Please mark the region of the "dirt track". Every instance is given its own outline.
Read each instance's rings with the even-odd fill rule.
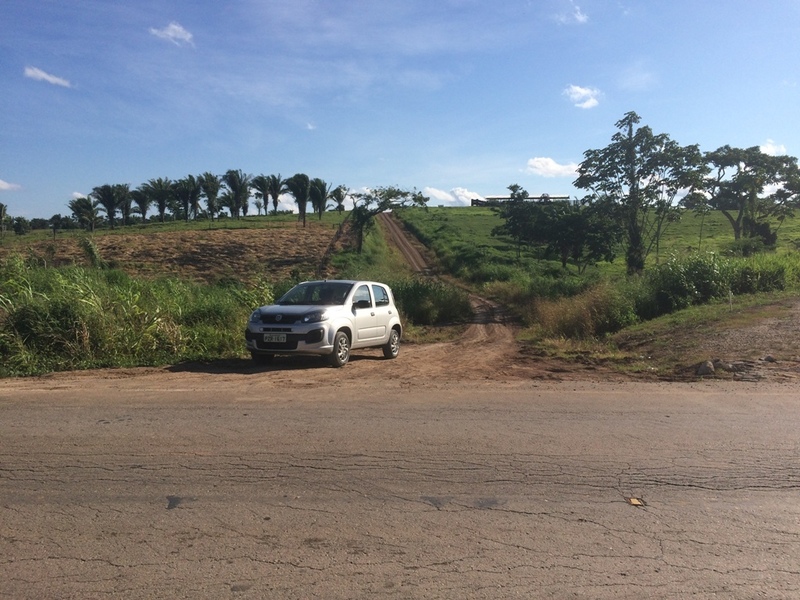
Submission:
[[[524,356],[497,307],[477,299],[479,317],[456,342],[403,346],[398,360],[384,361],[380,351],[357,351],[344,369],[334,369],[314,358],[278,358],[272,366],[260,369],[245,360],[144,369],[98,370],[0,382],[0,597],[19,599],[62,598],[369,598],[593,598],[796,599],[800,593],[797,445],[797,385],[764,382],[641,383],[599,369]]]

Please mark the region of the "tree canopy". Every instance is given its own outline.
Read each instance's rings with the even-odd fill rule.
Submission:
[[[591,193],[584,199],[587,203],[610,202],[617,206],[617,216],[623,228],[626,246],[626,263],[629,274],[643,271],[647,256],[658,243],[667,223],[677,217],[677,201],[682,194],[690,194],[701,185],[706,168],[698,145],[681,146],[666,134],[654,134],[648,126],[636,127],[641,118],[634,112],[630,112],[614,125],[619,131],[613,135],[611,143],[606,148],[585,151],[583,161],[578,168],[578,176],[573,185]]]

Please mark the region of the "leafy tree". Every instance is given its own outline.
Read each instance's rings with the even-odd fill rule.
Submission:
[[[498,236],[509,236],[516,242],[518,259],[521,254],[521,246],[531,242],[531,225],[534,207],[532,203],[528,202],[529,193],[516,183],[507,187],[510,192],[509,200],[492,209],[503,219],[503,224],[493,228],[492,235]]]
[[[354,194],[354,207],[351,213],[351,221],[356,237],[357,252],[361,253],[365,236],[373,225],[375,215],[384,212],[409,206],[427,207],[428,198],[416,190],[410,191],[401,189],[393,186],[381,187],[361,193]]]
[[[199,178],[202,191],[206,199],[206,207],[212,221],[214,220],[215,215],[219,212],[220,208],[218,201],[221,185],[221,177],[205,171]]]
[[[299,214],[299,219],[302,219],[304,228],[306,225],[306,214],[307,204],[310,198],[310,180],[306,174],[298,173],[285,181],[286,189],[292,194],[298,206]]]
[[[665,134],[655,135],[647,125],[635,129],[641,118],[634,112],[630,112],[614,125],[619,131],[613,135],[611,143],[606,148],[585,151],[583,161],[578,168],[578,177],[574,183],[576,187],[590,191],[588,202],[607,201],[618,205],[617,214],[623,228],[626,246],[626,263],[629,274],[643,272],[647,255],[657,246],[667,224],[677,216],[676,202],[680,196],[691,192],[701,185],[706,169],[698,145],[682,147]]]
[[[105,185],[94,187],[89,195],[99,203],[99,205],[106,214],[111,229],[115,229],[115,222],[116,214],[119,209],[119,195],[114,185],[104,184]]]
[[[161,223],[165,223],[165,216],[170,202],[172,198],[172,181],[168,178],[160,178],[151,179],[140,187],[151,199],[152,202],[156,205]]]
[[[227,193],[226,200],[232,216],[238,219],[243,211],[246,216],[248,200],[249,202],[250,187],[252,176],[243,172],[242,170],[234,170],[230,169],[222,177],[223,182],[227,188]]]
[[[317,213],[320,220],[327,207],[327,203],[331,193],[331,185],[319,178],[315,178],[310,181],[310,192],[309,196],[314,211]]]
[[[0,203],[0,236],[4,236],[6,229],[7,211],[7,207],[4,203]]]
[[[98,209],[99,205],[98,201],[90,197],[83,196],[70,200],[67,207],[70,209],[75,220],[85,229],[93,233],[99,220]]]
[[[19,216],[12,219],[12,227],[16,235],[25,235],[31,231],[31,225],[29,220],[24,217]]]
[[[769,245],[774,244],[777,237],[766,220],[774,216],[780,221],[791,215],[797,198],[798,167],[796,158],[787,156],[773,156],[765,154],[758,146],[744,149],[726,146],[704,155],[710,171],[704,181],[704,195],[695,197],[686,205],[700,212],[709,209],[718,210],[724,215],[732,227],[735,241],[744,238],[760,238]]]
[[[511,191],[510,200],[495,209],[505,222],[493,230],[493,235],[507,235],[517,240],[518,252],[522,244],[535,245],[543,248],[546,256],[556,257],[565,269],[571,260],[581,273],[590,265],[602,260],[612,261],[621,235],[615,213],[617,207],[607,202],[599,202],[578,204],[567,201],[529,201],[528,192],[515,183],[507,189]]]
[[[598,202],[582,205],[565,201],[536,204],[534,235],[534,239],[545,244],[547,252],[557,255],[564,269],[570,260],[577,266],[579,274],[584,272],[587,266],[602,261],[613,262],[622,233],[613,215],[615,207],[608,203]]]
[[[267,176],[268,184],[268,192],[272,200],[274,213],[277,214],[280,195],[287,190],[285,182],[281,177],[279,173],[278,175],[271,175]]]
[[[47,222],[49,227],[53,229],[54,233],[59,230],[67,230],[74,229],[76,225],[74,220],[67,216],[63,216],[60,214],[54,214]]]

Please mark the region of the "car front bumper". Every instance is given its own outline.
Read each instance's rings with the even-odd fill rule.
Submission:
[[[331,331],[326,327],[315,324],[306,328],[280,328],[280,332],[275,330],[279,328],[261,326],[249,327],[245,330],[245,340],[248,351],[257,353],[270,354],[293,353],[327,355],[333,351],[333,343]],[[280,335],[285,336],[285,341],[264,341],[267,335]]]

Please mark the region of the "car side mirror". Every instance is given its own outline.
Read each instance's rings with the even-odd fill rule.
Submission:
[[[355,302],[354,303],[353,305],[354,309],[366,309],[371,308],[371,302],[368,300],[360,300]]]

